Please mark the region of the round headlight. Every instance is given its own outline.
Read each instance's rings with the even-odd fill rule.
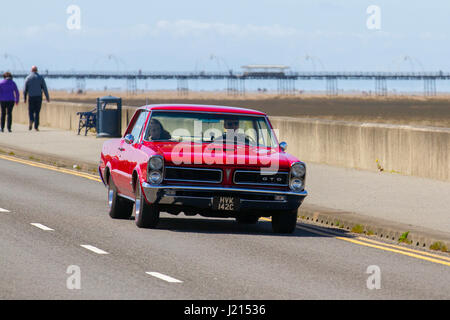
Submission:
[[[153,184],[158,184],[162,182],[162,176],[161,172],[157,171],[151,171],[148,177],[149,182]]]
[[[305,168],[304,164],[300,163],[297,163],[293,165],[291,169],[291,172],[294,177],[300,177],[304,176],[306,172],[306,168]]]
[[[162,157],[157,156],[153,156],[155,157],[150,158],[149,163],[151,169],[154,170],[160,170],[163,166],[163,161]]]
[[[295,178],[297,179],[292,179],[290,182],[290,186],[291,190],[296,191],[301,190],[303,188],[303,184],[302,180]]]

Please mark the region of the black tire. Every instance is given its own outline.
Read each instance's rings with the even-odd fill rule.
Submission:
[[[278,233],[282,233],[286,234],[288,233],[292,233],[295,231],[297,220],[297,210],[294,210],[290,211],[286,211],[275,214],[272,217],[272,228],[273,232]]]
[[[133,203],[126,199],[120,197],[117,193],[117,189],[111,177],[110,182],[108,186],[108,202],[110,210],[109,213],[110,217],[114,219],[130,219],[133,209]]]
[[[160,213],[158,208],[154,205],[148,204],[144,196],[141,191],[141,187],[138,181],[136,189],[136,197],[134,208],[135,218],[135,222],[138,228],[155,228],[159,221]]]
[[[237,223],[242,224],[255,224],[258,222],[259,218],[258,216],[246,215],[239,215],[241,216],[237,216],[236,219]]]

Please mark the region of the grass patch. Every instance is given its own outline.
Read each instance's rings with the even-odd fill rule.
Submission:
[[[439,241],[438,242],[434,242],[430,247],[431,250],[434,250],[438,251],[447,252],[448,250],[445,244]]]
[[[372,230],[368,230],[367,233],[368,236],[370,236],[374,235],[374,232]]]
[[[384,170],[384,169],[381,165],[378,159],[375,160],[375,161],[377,165],[377,169],[381,172],[385,171]]]
[[[356,233],[363,233],[364,231],[364,227],[362,225],[358,224],[357,224],[353,226],[351,230],[351,232]]]
[[[398,242],[401,243],[411,244],[413,242],[407,238],[409,233],[409,231],[408,231],[406,232],[405,232],[399,237]]]
[[[8,155],[13,156],[15,156],[15,153],[11,151],[11,152],[8,153]]]

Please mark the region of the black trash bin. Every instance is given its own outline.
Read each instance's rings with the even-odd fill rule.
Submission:
[[[121,124],[122,102],[121,98],[110,96],[106,96],[101,98],[97,98],[97,137],[121,137]]]

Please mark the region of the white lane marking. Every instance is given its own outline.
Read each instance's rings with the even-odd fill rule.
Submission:
[[[11,211],[1,208],[0,207],[0,212],[2,212],[7,213]]]
[[[145,273],[155,277],[168,282],[173,283],[181,283],[184,282],[177,279],[171,277],[157,272],[147,272]]]
[[[109,253],[93,246],[89,245],[82,245],[80,246],[88,250],[89,250],[98,254],[107,254]]]
[[[55,230],[39,223],[32,223],[30,224],[36,227],[45,231],[53,231]]]

